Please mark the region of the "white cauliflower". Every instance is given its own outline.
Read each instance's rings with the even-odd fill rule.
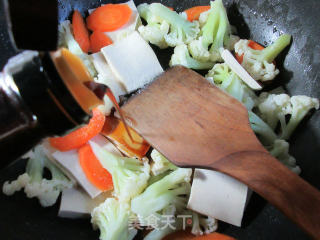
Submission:
[[[171,59],[169,64],[171,67],[176,65],[180,65],[184,66],[188,68],[195,69],[195,70],[208,69],[212,68],[214,64],[211,62],[205,62],[199,61],[191,57],[189,53],[187,45],[183,44],[182,45],[176,46],[174,50],[174,54],[171,57]]]
[[[207,234],[211,233],[217,230],[218,225],[218,221],[212,217],[206,216],[201,215],[195,212],[192,212],[192,231],[191,229],[192,234],[196,235],[200,235]]]
[[[207,44],[204,44],[204,38],[205,37],[201,36],[197,39],[192,41],[188,46],[188,48],[192,56],[196,59],[203,62],[210,61],[211,54],[209,52]]]
[[[91,222],[96,230],[98,227],[100,231],[100,240],[132,240],[137,233],[136,229],[130,226],[130,217],[132,213],[130,211],[130,207],[128,203],[120,202],[113,198],[107,198],[104,202],[94,209],[91,214],[92,217]]]
[[[160,24],[156,23],[152,24],[147,24],[149,25],[143,26],[143,25],[138,28],[138,30],[143,38],[153,44],[157,46],[161,49],[164,49],[168,47],[168,44],[165,39],[165,36],[168,34],[170,26],[169,25],[166,21],[162,21],[162,23]]]
[[[43,151],[42,146],[38,145],[34,150],[33,157],[29,159],[26,168],[26,173],[19,176],[17,180],[13,181],[10,184],[8,181],[4,183],[3,188],[3,192],[7,195],[11,195],[23,188],[28,198],[38,197],[40,204],[44,207],[51,206],[55,204],[60,194],[64,189],[71,188],[73,184],[45,155]],[[52,179],[47,179],[43,178],[43,172],[46,167],[51,173]]]
[[[290,114],[292,110],[290,100],[290,96],[286,94],[270,94],[266,92],[264,92],[260,94],[259,99],[258,110],[259,108],[261,118],[274,130],[280,120],[281,128],[284,129],[286,122],[285,115]]]
[[[174,170],[178,168],[167,159],[159,152],[155,149],[153,149],[151,153],[151,157],[153,161],[153,163],[151,166],[151,170],[154,176],[156,176],[167,171],[168,170]]]
[[[211,3],[211,9],[201,15],[199,21],[202,26],[200,35],[198,39],[192,41],[189,45],[189,50],[191,55],[196,59],[200,61],[222,62],[224,60],[221,58],[220,51],[221,49],[226,48],[230,50],[233,50],[235,42],[239,40],[238,36],[231,35],[231,27],[229,23],[226,11],[222,2],[222,0],[217,0]]]
[[[206,78],[210,78],[209,77],[213,78],[214,84],[225,91],[232,96],[241,102],[246,106],[248,110],[252,110],[255,105],[256,107],[257,99],[257,98],[255,94],[237,75],[230,69],[226,63],[222,63],[224,64],[215,64],[213,68],[210,70],[206,76]]]
[[[239,56],[243,56],[243,60],[241,64],[255,80],[268,81],[273,80],[279,72],[273,63],[274,60],[283,49],[290,44],[291,36],[286,34],[282,34],[274,43],[262,50],[255,50],[249,47],[249,40],[238,40],[234,47],[236,52]]]
[[[134,197],[140,194],[144,190],[147,185],[150,174],[150,166],[147,161],[141,161],[135,158],[130,158],[117,156],[109,152],[94,142],[89,142],[95,155],[99,160],[104,168],[108,170],[111,173],[114,186],[114,195],[122,202],[128,202]]]
[[[139,32],[143,35],[144,39],[162,48],[166,48],[168,46],[174,47],[181,44],[186,44],[190,42],[196,38],[200,30],[198,21],[190,22],[186,20],[185,16],[182,15],[170,10],[170,9],[160,3],[156,3],[148,4],[145,3],[138,6],[138,10],[141,17],[146,20],[147,24],[146,28],[142,27],[139,28]]]
[[[201,29],[206,23],[208,19],[209,15],[211,11],[211,9],[207,11],[201,13],[199,17],[199,23]]]
[[[283,139],[288,140],[298,125],[311,109],[315,109],[318,110],[319,108],[319,100],[315,98],[313,98],[306,96],[300,95],[296,95],[298,96],[292,96],[290,100],[291,104],[291,116],[289,121],[286,125],[282,132],[281,137]]]
[[[301,169],[296,163],[296,159],[292,156],[289,153],[289,143],[284,140],[278,139],[276,139],[271,149],[270,150],[270,154],[272,155],[285,165],[292,171],[297,174],[299,174],[301,173]]]

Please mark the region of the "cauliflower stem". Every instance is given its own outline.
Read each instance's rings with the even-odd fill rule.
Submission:
[[[222,2],[222,0],[216,0],[211,2],[211,9],[208,16],[207,20],[201,30],[199,39],[192,41],[189,45],[189,50],[192,56],[196,59],[202,61],[211,61],[213,62],[222,61],[220,54],[220,49],[225,47],[231,50],[233,49],[231,42],[231,28],[228,19],[226,11]],[[209,50],[210,44],[211,46]]]
[[[262,50],[255,50],[249,47],[249,40],[242,40],[238,41],[235,45],[235,51],[239,56],[243,56],[242,66],[246,69],[251,76],[256,80],[266,81],[273,80],[279,72],[273,63],[273,61],[283,49],[289,45],[291,40],[291,35],[283,34],[272,44]]]
[[[131,209],[140,219],[144,219],[152,215],[157,215],[157,213],[172,204],[178,209],[186,206],[186,199],[184,195],[188,195],[190,191],[190,179],[192,171],[191,169],[185,169],[179,168],[172,172],[160,180],[147,187],[143,193],[136,197],[132,199],[131,204]]]

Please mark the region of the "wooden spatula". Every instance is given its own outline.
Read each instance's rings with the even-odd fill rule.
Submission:
[[[162,75],[122,107],[127,120],[150,144],[175,164],[181,167],[195,167],[216,170],[229,175],[248,185],[253,190],[270,202],[301,227],[315,239],[320,239],[320,194],[317,190],[295,174],[268,153],[266,149],[262,146],[250,127],[247,109],[239,102],[211,84],[200,75],[183,67],[174,67]]]

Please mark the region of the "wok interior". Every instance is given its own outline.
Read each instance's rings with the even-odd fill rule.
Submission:
[[[293,42],[289,50],[281,54],[277,61],[280,73],[276,80],[267,89],[282,85],[292,94],[296,95],[301,94],[320,98],[320,76],[318,72],[320,65],[320,46],[317,42],[320,38],[320,29],[318,25],[320,18],[318,12],[319,4],[317,0],[308,0],[304,1],[296,0],[223,0],[227,7],[230,23],[238,28],[238,33],[241,38],[250,38],[262,44],[267,45],[272,42],[282,33],[288,33],[293,35]],[[46,209],[40,207],[36,199],[26,200],[21,192],[9,198],[0,193],[0,209],[2,213],[0,219],[0,230],[4,235],[4,239],[32,239],[97,239],[97,232],[93,232],[88,220],[72,220],[60,219],[56,217],[58,206]],[[259,196],[255,195],[251,200],[244,218],[244,230],[224,224],[220,224],[219,231],[232,235],[240,239],[310,239],[274,208],[262,200]],[[291,152],[296,158],[302,169],[302,177],[318,188],[320,188],[320,166],[319,162],[320,136],[320,112],[318,111],[312,117],[301,124],[292,139]],[[61,22],[69,17],[74,8],[84,13],[89,9],[100,5],[101,1],[95,0],[59,0],[59,17]],[[1,68],[10,56],[15,53],[10,44],[6,28],[2,4],[0,10],[0,64]],[[164,0],[160,2],[177,10],[181,11],[195,5],[207,5],[209,1],[205,0],[194,1],[190,0]],[[0,177],[1,187],[4,180],[11,179],[23,172],[24,162],[22,161],[1,172]],[[167,68],[172,49],[160,51],[154,48],[162,65]],[[136,4],[153,1],[136,0]],[[113,1],[113,3],[120,3],[125,1]]]

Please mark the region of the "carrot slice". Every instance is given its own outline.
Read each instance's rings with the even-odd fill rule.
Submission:
[[[256,50],[263,50],[264,48],[263,46],[259,44],[252,40],[249,40],[249,42],[248,46],[253,49]],[[235,56],[238,62],[241,64],[243,60],[243,53],[240,57],[237,53],[236,56]]]
[[[166,7],[168,8],[172,11],[174,11],[174,8],[170,7]]]
[[[104,168],[103,167],[100,162],[96,157],[93,152],[90,145],[88,144],[87,144],[83,146],[78,150],[79,162],[88,180],[95,186],[102,191],[107,191],[113,189],[113,185],[112,178],[111,174]]]
[[[111,44],[112,44],[112,40],[105,34],[102,32],[96,31],[91,34],[90,39],[91,52],[95,53],[100,51],[101,49],[102,48]]]
[[[87,25],[90,30],[95,31],[105,32],[110,31],[114,31],[118,29],[124,25],[128,22],[131,16],[132,12],[131,8],[126,4],[107,4],[105,5],[100,7],[93,11],[91,15],[87,18]]]
[[[86,144],[89,140],[101,132],[102,129],[105,122],[105,117],[100,110],[96,109],[93,109],[93,115],[89,122],[89,124],[74,131],[62,137],[58,137],[50,138],[49,141],[51,145],[52,146],[60,151],[68,151],[73,149],[77,149],[82,146]]]
[[[234,238],[223,234],[217,233],[217,232],[205,235],[200,236],[196,236],[186,231],[178,231],[174,233],[169,235],[162,240],[237,240]]]
[[[187,17],[188,21],[192,22],[192,21],[200,19],[199,18],[201,13],[209,10],[210,8],[210,6],[197,6],[190,8],[184,11],[187,15]]]
[[[74,37],[77,42],[81,48],[83,52],[88,53],[90,49],[89,33],[86,26],[83,18],[81,14],[78,10],[75,10],[72,16],[72,24]]]

